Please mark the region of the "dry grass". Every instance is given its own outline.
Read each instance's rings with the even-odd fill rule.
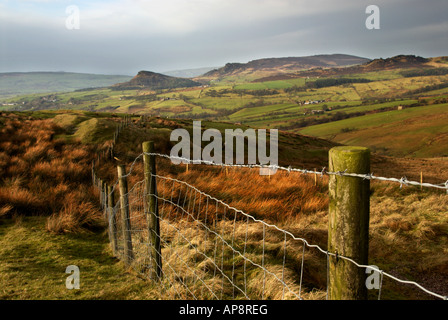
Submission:
[[[217,266],[223,269],[226,275],[241,286],[244,281],[248,291],[254,297],[272,299],[295,298],[277,279],[282,279],[296,293],[299,285],[300,263],[304,257],[303,299],[321,299],[325,297],[326,275],[326,257],[319,252],[309,249],[302,257],[302,242],[286,239],[286,255],[283,234],[273,230],[266,230],[258,223],[247,225],[243,215],[236,216],[229,210],[208,210],[205,197],[187,195],[184,186],[173,186],[171,181],[158,181],[158,194],[175,202],[185,199],[185,208],[189,207],[194,216],[237,248],[253,261],[263,265],[273,274],[266,276],[262,269],[247,266],[241,257],[235,257],[231,249],[215,250],[223,247],[220,238],[193,223],[193,218],[167,206],[163,206],[163,253],[166,263],[181,271],[177,274],[171,270],[171,278],[165,278],[162,298],[192,298],[193,294],[208,299],[215,298],[203,285],[226,298],[241,298],[229,281],[215,272]],[[67,144],[53,138],[60,130],[47,120],[22,122],[11,120],[0,130],[0,168],[3,180],[0,185],[0,216],[17,217],[39,213],[47,215],[46,230],[54,234],[83,232],[101,225],[101,214],[96,208],[97,195],[90,187],[90,162],[94,157],[93,148],[78,144]],[[416,281],[428,288],[446,294],[448,274],[448,222],[447,218],[448,197],[439,193],[387,185],[372,184],[370,248],[370,262],[399,277]],[[259,175],[257,170],[242,169],[226,170],[201,166],[190,166],[187,173],[185,165],[171,166],[168,161],[158,160],[158,173],[185,181],[205,192],[257,218],[273,224],[325,249],[327,245],[327,213],[328,209],[327,178],[314,180],[314,176],[280,172],[270,177]],[[414,290],[398,286],[389,281],[384,288],[383,297],[429,298]],[[101,161],[98,174],[110,184],[116,181],[116,162]],[[135,205],[133,225],[144,231],[146,222],[141,206]],[[142,230],[135,238],[135,252],[146,252],[147,235]],[[129,178],[130,188],[143,178],[142,164],[137,164]],[[135,156],[133,152],[126,153],[128,140],[117,146],[124,163]],[[147,269],[141,269],[147,262],[145,256],[136,255],[134,266],[139,273],[146,273]],[[209,258],[198,255],[198,250],[205,253]],[[179,237],[178,230],[182,231],[184,237]],[[159,146],[167,147],[163,140]]]
[[[447,293],[448,265],[447,253],[448,241],[448,197],[440,192],[415,188],[401,188],[393,184],[372,182],[369,262],[400,278],[416,281],[429,289],[442,294]],[[280,172],[270,177],[258,175],[256,170],[243,169],[227,170],[190,165],[187,173],[185,165],[171,166],[163,160],[158,160],[158,174],[173,177],[191,184],[201,190],[257,218],[273,224],[325,249],[327,245],[327,213],[328,209],[327,180],[319,177],[315,185],[314,176]],[[218,216],[213,210],[206,211],[206,199],[198,194],[187,194],[185,186],[158,179],[158,195],[175,202],[185,203],[184,207],[211,228],[224,218],[221,211]],[[303,298],[325,298],[326,274],[326,256],[314,250],[307,250],[305,257]],[[193,221],[193,217],[177,212],[165,205],[162,214],[179,228],[192,244],[205,251],[209,257],[213,257],[211,237],[204,239],[204,233],[198,233],[198,229],[187,227],[187,221]],[[253,283],[251,294],[258,298],[260,294],[260,286],[265,285],[264,298],[277,299],[285,294],[283,288],[276,279],[260,277],[260,270],[256,268],[248,276]],[[432,298],[412,286],[404,286],[386,279],[381,296],[386,299],[427,299]],[[291,286],[297,286],[302,248],[300,242],[288,240],[288,248],[285,279],[293,279]],[[266,264],[276,274],[281,264],[279,253],[283,245],[283,237],[266,233],[265,244],[271,262]],[[260,262],[263,234],[259,226],[249,230],[248,246],[259,249],[247,254]],[[181,258],[188,262],[198,253],[184,245],[171,246],[166,259]],[[236,220],[235,239],[244,240],[245,218],[240,214]],[[129,179],[131,186],[143,179],[142,166],[136,165]],[[202,279],[211,279],[206,284],[212,287],[221,282],[204,271]],[[213,263],[199,258],[197,266],[206,266],[203,270],[213,270]],[[233,265],[230,251],[224,253],[227,269]],[[223,291],[224,296],[232,297],[231,286],[228,282]],[[232,225],[234,216],[229,210],[224,221]],[[202,292],[200,280],[189,288]],[[168,243],[172,245],[174,236],[164,230]],[[228,226],[227,236],[232,235],[232,227]],[[196,279],[194,275],[186,275],[184,279]],[[376,297],[377,291],[371,290],[372,298]],[[173,288],[167,292],[175,297]],[[181,296],[188,297],[188,292]]]
[[[2,216],[6,217],[16,215],[44,215],[48,216],[47,230],[57,233],[64,232],[78,232],[95,225],[95,221],[99,215],[96,204],[97,200],[91,188],[90,171],[90,162],[95,157],[94,148],[75,143],[67,144],[62,140],[53,138],[64,131],[50,119],[44,120],[35,120],[21,119],[19,115],[15,119],[5,118],[5,124],[0,130],[0,173],[3,180],[0,185],[0,205]]]
[[[266,299],[270,300],[297,299],[299,294],[305,299],[321,299],[325,297],[325,285],[320,283],[318,287],[310,281],[314,272],[323,270],[325,259],[319,259],[315,252],[307,251],[305,255],[306,264],[302,286],[297,275],[297,268],[302,258],[302,244],[290,240],[284,246],[282,233],[268,232],[264,238],[263,226],[257,222],[247,224],[224,219],[208,229],[188,219],[164,219],[161,224],[163,267],[163,279],[161,283],[161,299],[230,299],[234,300],[245,299],[246,295],[252,299]],[[150,271],[147,267],[150,262],[148,254],[148,231],[139,225],[132,236],[133,248],[133,258],[130,266],[140,275],[146,278],[150,278]],[[137,221],[132,217],[131,225],[135,226]]]
[[[66,233],[78,233],[97,228],[103,226],[100,223],[101,219],[101,215],[96,206],[89,202],[84,202],[72,201],[64,204],[63,210],[53,214],[47,219],[46,228],[49,232],[57,234]]]
[[[169,299],[212,298],[243,299],[242,288],[251,298],[264,299],[296,299],[300,286],[298,274],[302,258],[303,244],[288,237],[286,252],[284,245],[284,234],[274,229],[264,230],[262,223],[247,223],[246,217],[212,201],[188,189],[184,185],[167,180],[158,179],[158,192],[161,197],[183,205],[188,213],[171,206],[168,202],[159,204],[162,217],[163,253],[165,268],[163,297]],[[325,246],[325,228],[328,199],[326,195],[325,178],[314,180],[314,176],[303,176],[294,173],[288,174],[279,172],[271,177],[258,175],[258,171],[246,169],[224,170],[200,166],[190,166],[188,173],[185,166],[174,167],[160,159],[157,174],[173,177],[191,184],[201,190],[255,217],[271,223],[300,236],[304,235],[313,243]],[[325,258],[315,250],[306,250],[302,296],[306,299],[320,299],[325,297]],[[137,272],[147,276],[147,236],[139,230],[146,230],[146,221],[139,205],[131,206],[131,225],[133,230],[138,230],[133,235],[134,257],[133,266]],[[129,179],[130,189],[143,178],[142,165],[136,164]],[[130,197],[130,203],[141,202],[141,184]],[[100,167],[104,175],[107,166],[113,182],[115,167],[106,163]],[[237,254],[223,243],[222,238],[233,245],[245,258]],[[197,218],[206,224],[205,228],[194,222]],[[267,273],[252,263],[265,266]],[[262,253],[263,242],[266,252]]]
[[[3,205],[0,209],[0,217],[1,217],[5,216],[9,214],[13,208],[13,206],[11,205]]]
[[[166,163],[160,165],[161,175],[172,176],[180,180],[188,182],[197,188],[245,212],[268,221],[279,222],[296,221],[327,210],[328,206],[328,198],[326,194],[326,179],[318,178],[315,184],[314,176],[307,176],[296,173],[278,172],[271,176],[260,176],[258,170],[241,168],[227,170],[223,169],[212,169],[201,166],[190,167],[187,173],[184,165],[183,170],[174,174],[166,169]],[[161,194],[168,194],[171,190],[170,184],[162,181],[158,184]]]

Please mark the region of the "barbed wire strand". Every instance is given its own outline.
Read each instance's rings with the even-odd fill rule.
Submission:
[[[332,172],[327,172],[324,167],[322,171],[298,169],[290,167],[257,165],[248,165],[218,164],[210,161],[198,160],[192,160],[185,158],[169,156],[164,154],[156,153],[142,153],[134,159],[129,171],[123,178],[130,176],[134,167],[139,159],[144,155],[158,156],[169,159],[175,159],[195,164],[204,164],[223,167],[260,168],[275,170],[284,170],[290,172],[313,173],[323,175],[334,175],[356,177],[364,179],[395,182],[400,184],[400,187],[404,185],[411,185],[436,188],[448,190],[448,181],[442,184],[434,184],[417,182],[408,180],[404,177],[400,179],[392,178],[378,177],[371,174],[363,174],[347,173],[346,171]],[[302,286],[303,266],[303,262],[305,247],[314,248],[322,253],[327,255],[327,264],[330,256],[336,257],[336,254],[329,252],[314,244],[310,244],[305,238],[298,237],[287,231],[281,229],[275,225],[267,223],[248,214],[200,190],[188,183],[174,178],[152,174],[153,177],[166,180],[170,180],[186,186],[186,189],[195,190],[195,198],[197,193],[206,197],[211,200],[216,201],[217,207],[219,203],[224,207],[242,215],[255,222],[263,224],[263,228],[267,227],[275,229],[288,235],[295,240],[302,241],[304,248],[302,259],[300,286],[300,292]],[[448,297],[433,292],[425,288],[416,282],[400,279],[373,266],[360,264],[348,257],[337,255],[338,258],[351,262],[359,268],[370,268],[379,273],[381,277],[381,284],[384,276],[403,284],[413,285],[430,295],[441,299],[448,300]],[[258,264],[245,257],[238,251],[231,247],[222,236],[210,229],[205,225],[203,225],[209,232],[221,238],[222,242],[231,248],[234,252],[238,254],[255,266],[261,267],[265,274],[267,272],[282,282],[277,276]],[[168,201],[172,206],[179,206],[170,200],[162,198],[157,195],[150,195],[164,201]],[[181,207],[177,207],[182,211],[182,216],[185,212],[190,218],[192,214]],[[118,183],[118,179],[112,189],[112,193]],[[244,291],[237,287],[245,296]],[[223,273],[231,283],[233,282]],[[188,205],[190,205],[191,199],[191,193],[190,198]],[[283,284],[292,292],[284,282]],[[214,262],[215,268],[219,267]],[[327,290],[327,298],[328,296],[328,288]],[[264,253],[262,258],[264,259]],[[301,298],[299,294],[298,298]]]
[[[448,181],[439,184],[423,183],[416,181],[411,181],[404,177],[399,179],[376,176],[371,173],[363,174],[351,173],[344,171],[333,172],[327,171],[325,167],[320,171],[304,169],[292,168],[291,166],[287,167],[275,165],[246,164],[237,164],[217,163],[212,161],[202,160],[191,160],[187,158],[180,157],[157,153],[145,153],[145,154],[169,159],[182,161],[182,163],[197,164],[225,167],[253,168],[257,168],[269,170],[279,170],[291,172],[299,172],[303,174],[330,175],[346,176],[351,177],[356,177],[364,179],[373,180],[385,181],[399,183],[401,187],[402,185],[410,185],[434,188],[448,190]]]
[[[179,183],[187,185],[191,188],[202,194],[207,197],[220,203],[224,206],[241,214],[251,219],[255,222],[261,223],[267,227],[275,229],[281,232],[285,232],[295,240],[302,241],[306,246],[310,248],[314,248],[325,254],[329,256],[336,257],[336,254],[327,251],[323,249],[319,246],[314,244],[310,244],[306,239],[298,237],[294,235],[290,232],[281,229],[275,225],[266,222],[262,220],[256,218],[248,214],[243,211],[233,207],[222,201],[210,195],[209,195],[184,181],[169,177],[166,177],[158,175],[153,175],[156,177],[162,179],[176,180]],[[383,271],[383,275],[384,275],[398,282],[405,284],[409,284],[414,285],[429,294],[442,299],[448,299],[447,297],[440,295],[429,290],[414,281],[402,280],[390,274]],[[338,259],[343,259],[350,262],[354,264],[360,268],[371,268],[378,272],[382,272],[380,269],[372,267],[368,265],[359,264],[354,260],[348,257],[338,255]]]

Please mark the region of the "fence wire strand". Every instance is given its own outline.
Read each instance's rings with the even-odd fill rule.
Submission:
[[[330,256],[348,261],[360,268],[372,269],[380,274],[379,300],[382,294],[383,278],[387,277],[399,283],[412,285],[434,297],[447,300],[447,297],[433,292],[414,281],[402,280],[374,266],[360,264],[350,258],[330,252],[273,224],[268,223],[230,205],[225,202],[202,191],[187,182],[174,178],[151,173],[150,181],[155,182],[160,191],[148,195],[144,180],[136,182],[125,196],[129,199],[125,202],[130,212],[129,218],[123,217],[123,208],[120,200],[105,209],[109,226],[109,237],[116,256],[125,261],[142,276],[163,283],[160,287],[161,292],[173,297],[200,299],[267,299],[272,297],[267,287],[281,286],[279,299],[296,299],[303,300],[305,255],[306,248],[315,249],[326,257],[327,281],[326,296],[328,300],[328,269]],[[174,157],[158,153],[141,153],[132,163],[128,173],[121,178],[129,177],[138,161],[145,155],[181,160],[186,163],[201,164],[225,167],[267,168],[304,174],[335,175],[356,177],[364,179],[394,182],[404,185],[415,185],[448,190],[448,182],[441,184],[423,183],[401,179],[378,177],[371,174],[357,174],[341,172],[316,171],[277,166],[219,164],[213,162]],[[152,246],[148,221],[148,215],[156,215],[146,207],[148,196],[154,197],[161,213],[155,217],[159,220],[161,232],[157,236],[161,244],[161,275],[156,279],[151,268],[154,258],[150,251]],[[298,250],[296,245],[293,250],[301,253],[298,259],[298,279],[291,279],[286,275],[288,259],[288,239],[300,243],[302,250]],[[275,264],[267,255],[267,232],[271,236],[276,233],[281,244],[279,249],[280,263]],[[254,254],[252,233],[259,235],[261,227],[261,256]],[[261,283],[250,284],[248,273],[259,273]],[[118,179],[114,184],[110,193],[101,194],[104,204],[118,184]],[[239,238],[235,235],[241,233]]]

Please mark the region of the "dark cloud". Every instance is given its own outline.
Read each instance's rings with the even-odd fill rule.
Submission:
[[[365,26],[367,1],[352,0],[342,1],[274,0],[216,1],[200,0],[195,1],[177,0],[156,1],[118,0],[114,2],[92,1],[81,8],[81,25],[79,30],[66,30],[64,5],[50,11],[51,0],[38,13],[28,12],[24,14],[19,8],[8,6],[8,1],[0,6],[0,72],[49,70],[117,74],[134,74],[141,69],[160,71],[222,65],[227,62],[245,62],[253,59],[275,56],[296,56],[331,53],[345,53],[371,58],[392,56],[398,54],[413,54],[427,56],[448,55],[448,29],[446,0],[433,0],[422,2],[412,0],[376,1],[380,11],[381,30],[367,30]]]

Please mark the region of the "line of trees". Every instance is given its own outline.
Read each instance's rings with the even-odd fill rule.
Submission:
[[[279,91],[271,89],[248,90],[246,89],[224,89],[217,91],[214,89],[212,89],[205,92],[206,97],[207,96],[214,97],[222,97],[227,94],[247,95],[258,96],[267,96],[276,95],[280,93]]]
[[[156,94],[147,94],[149,95],[144,95],[126,96],[122,97],[123,99],[128,100],[144,101],[149,102],[158,100],[158,98]]]
[[[431,76],[444,75],[448,74],[448,68],[430,68],[426,69],[420,69],[406,70],[399,73],[404,77],[412,77],[427,76]]]
[[[448,88],[448,82],[443,82],[439,84],[429,85],[426,86],[421,88],[408,91],[406,95],[412,94],[411,95],[419,94],[430,91],[437,90],[445,88]]]
[[[371,80],[363,78],[326,78],[324,79],[318,79],[314,81],[306,83],[306,87],[309,88],[321,88],[325,87],[336,86],[345,84],[362,83],[366,83],[371,82]]]
[[[367,112],[358,112],[348,113],[341,111],[335,113],[324,117],[307,117],[302,119],[282,128],[282,129],[286,130],[290,130],[320,124],[336,121],[342,120],[354,117],[362,116]]]
[[[367,83],[373,81],[368,79],[362,78],[326,78],[324,79],[318,79],[314,81],[307,81],[304,86],[300,86],[296,85],[284,89],[284,92],[287,93],[304,92],[308,89],[317,89],[326,87],[357,83]]]

